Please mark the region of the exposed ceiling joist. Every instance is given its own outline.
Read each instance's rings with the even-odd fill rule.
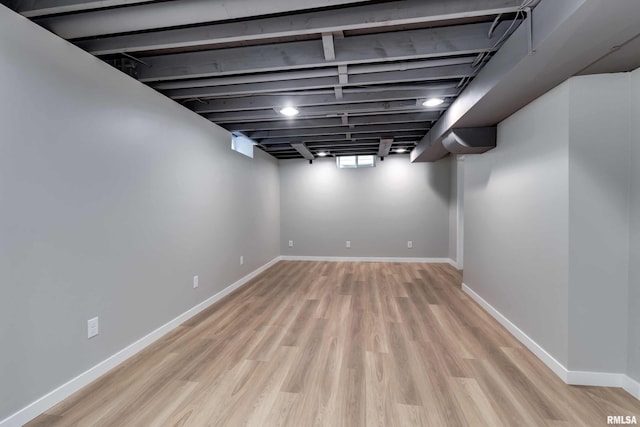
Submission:
[[[251,132],[248,136],[252,139],[256,140],[272,138],[290,137],[300,137],[326,135],[352,133],[379,133],[392,135],[396,132],[411,131],[422,131],[426,132],[430,127],[427,123],[405,123],[378,125],[366,125],[351,127],[346,127],[342,126],[327,128],[307,128],[285,129]]]
[[[306,107],[303,109],[297,119],[291,123],[295,125],[295,121],[302,119],[322,118],[331,117],[339,117],[348,112],[350,119],[352,116],[373,117],[380,117],[386,115],[393,115],[414,113],[435,112],[439,114],[442,110],[427,109],[422,107],[418,107],[412,102],[402,101],[404,102],[380,103],[352,104],[346,104],[339,106],[328,106]],[[204,117],[216,123],[245,123],[259,121],[278,121],[283,119],[283,116],[275,111],[274,108],[269,110],[262,110],[240,111],[216,113],[205,114]]]
[[[280,158],[299,158],[301,154],[291,144],[306,144],[307,151],[326,150],[336,153],[393,154],[396,147],[411,148],[438,122],[443,127],[442,114],[476,77],[486,63],[492,64],[495,52],[522,21],[522,0],[321,0],[310,2],[293,0],[0,0],[19,12],[36,18],[36,22],[92,53],[103,57],[104,61],[172,98],[204,117],[233,131],[240,131],[255,138],[260,148]],[[281,112],[283,106],[296,106],[298,116],[286,118]],[[437,107],[423,107],[426,98],[441,98],[445,101]],[[456,109],[462,111],[477,101],[470,99]],[[381,146],[379,141],[393,139],[392,145]],[[502,103],[494,100],[496,110],[502,109]],[[595,2],[605,0],[566,0]]]
[[[247,131],[268,130],[287,129],[294,128],[333,127],[343,125],[355,125],[405,123],[415,122],[422,123],[431,122],[437,120],[439,116],[439,112],[428,112],[424,113],[402,114],[393,114],[369,117],[365,116],[348,116],[350,122],[344,123],[343,119],[347,116],[326,118],[304,119],[299,119],[294,121],[286,120],[259,122],[235,123],[228,124],[223,126],[230,131]]]
[[[448,90],[424,91],[400,90],[396,91],[352,93],[345,93],[342,99],[336,100],[334,94],[311,95],[307,93],[284,95],[269,95],[216,99],[212,99],[204,103],[199,103],[193,107],[194,111],[202,114],[206,113],[256,110],[283,107],[287,105],[293,105],[300,109],[300,107],[329,105],[338,105],[356,103],[363,103],[397,101],[410,99],[414,100],[425,97],[436,96],[445,98],[457,95],[457,90],[453,89]]]
[[[299,80],[305,81],[309,79],[325,77],[337,77],[348,74],[363,74],[378,73],[388,71],[402,71],[427,68],[445,67],[455,65],[472,64],[476,56],[458,57],[421,60],[408,62],[355,65],[349,67],[345,65],[333,66],[324,66],[320,68],[308,70],[284,71],[279,72],[206,78],[149,83],[151,86],[159,90],[164,90],[188,88],[196,88],[212,86],[239,85],[248,83],[292,81]],[[339,84],[346,85],[348,81],[339,80]]]
[[[322,33],[322,40],[325,58],[326,61],[333,61],[336,59],[334,42],[333,33]]]
[[[304,143],[291,143],[291,146],[302,156],[306,159],[309,160],[313,160],[315,157],[307,148]]]
[[[330,105],[313,106],[301,108],[299,118],[305,118],[335,116],[347,112],[350,114],[387,114],[414,113],[428,111],[443,111],[450,106],[448,102],[435,107],[423,108],[425,107],[417,107],[414,100],[408,101],[374,102],[350,104]],[[223,123],[250,121],[261,121],[273,119],[282,119],[282,116],[272,109],[270,110],[236,111],[205,114],[205,117],[212,121]]]
[[[266,40],[293,36],[321,34],[328,49],[333,49],[333,33],[340,31],[380,28],[474,17],[515,12],[522,0],[494,0],[470,2],[466,0],[439,0],[426,2],[422,0],[406,0],[378,4],[358,5],[342,9],[337,15],[334,11],[323,11],[286,16],[257,19],[250,21],[215,24],[188,28],[173,29],[144,33],[94,39],[78,42],[79,46],[95,55],[103,55],[127,52],[135,52],[217,45],[239,42]]]
[[[193,52],[147,57],[143,60],[149,65],[138,68],[138,79],[145,82],[175,79],[181,79],[238,74],[301,69],[327,66],[321,41],[311,40],[270,45],[242,47],[210,51]],[[479,23],[448,27],[442,27],[349,37],[334,40],[336,53],[336,64],[357,64],[430,58],[446,56],[476,54],[482,52],[492,52],[495,48],[495,41],[488,37],[490,23]],[[501,23],[497,31],[505,31],[508,23]]]
[[[435,89],[456,88],[456,84],[436,83],[425,83],[436,81],[459,79],[474,75],[475,70],[466,64],[412,70],[385,72],[376,72],[369,74],[356,75],[352,76],[352,83],[343,85],[343,92],[348,92],[348,88],[354,86],[374,86],[406,83],[411,84],[418,82],[423,85],[425,90]],[[272,82],[264,82],[180,89],[162,91],[168,96],[174,99],[209,98],[231,95],[256,94],[295,90],[308,90],[328,88],[333,88],[341,83],[334,77],[320,77],[307,79]]]
[[[175,1],[156,2],[123,8],[101,10],[84,13],[41,19],[36,21],[46,28],[66,39],[72,39],[89,37],[101,35],[114,34],[173,27],[228,20],[295,11],[357,3],[362,0],[323,0],[319,2],[305,2],[297,0],[274,0],[266,1],[244,0],[181,0]]]
[[[381,138],[379,144],[378,151],[377,155],[381,157],[385,157],[389,155],[390,150],[393,144],[393,138]]]
[[[304,143],[315,142],[333,142],[337,143],[342,142],[347,142],[371,139],[374,135],[370,133],[358,134],[360,133],[351,133],[348,138],[344,135],[326,135],[310,136],[304,137]],[[390,135],[384,135],[388,137],[393,137],[395,141],[402,140],[418,140],[424,135],[425,131],[397,131]],[[258,141],[261,145],[282,144],[286,144],[291,142],[293,138],[287,137],[278,137],[276,138],[268,138]]]
[[[87,11],[127,5],[132,5],[136,4],[149,3],[157,0],[15,0],[11,3],[15,5],[15,10],[26,17],[33,18],[49,15],[76,12]]]

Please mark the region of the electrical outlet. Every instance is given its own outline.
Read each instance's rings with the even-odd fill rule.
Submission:
[[[89,339],[99,334],[99,319],[100,318],[97,317],[90,319],[87,322],[88,333],[88,337]]]
[[[193,287],[194,289],[199,287],[199,278],[196,274],[196,276],[193,276]]]
[[[351,242],[352,241],[348,240],[346,242],[346,248],[351,248]]]
[[[412,241],[408,241],[407,243],[407,247],[411,249],[412,247],[413,249],[413,243]]]
[[[244,257],[242,256],[240,256],[240,265],[243,265],[244,263]]]
[[[288,246],[291,247],[295,246],[294,245],[294,241],[293,240],[289,240]]]

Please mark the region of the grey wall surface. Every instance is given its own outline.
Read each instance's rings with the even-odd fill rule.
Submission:
[[[640,68],[630,74],[631,116],[631,145],[632,149],[631,186],[630,233],[629,285],[628,308],[629,317],[628,322],[628,343],[627,374],[636,381],[640,381],[640,119]]]
[[[569,359],[567,367],[571,370],[601,372],[625,372],[626,364],[629,231],[630,140],[629,135],[630,111],[628,73],[576,77],[568,80],[570,103],[569,172]]]
[[[613,74],[572,78],[527,106],[499,125],[497,149],[480,156],[467,156],[465,160],[465,283],[479,294],[571,371],[625,373],[638,380],[640,363],[640,319],[638,315],[640,266],[640,178],[638,174],[640,78],[637,70],[634,74]]]
[[[477,293],[546,350],[561,363],[566,364],[568,359],[567,337],[568,325],[568,262],[568,131],[568,86],[560,86],[525,107],[498,125],[498,147],[484,154],[465,156],[464,208],[465,212],[464,237],[464,283]]]
[[[457,243],[458,231],[457,227],[458,213],[458,188],[457,190],[458,182],[458,163],[455,156],[451,154],[445,161],[450,161],[450,175],[449,220],[449,258],[457,262]]]
[[[449,162],[427,163],[410,163],[407,156],[389,156],[374,168],[352,169],[338,169],[334,159],[317,159],[312,165],[300,160],[280,160],[281,200],[281,255],[363,257],[430,257],[447,258],[449,253]],[[351,240],[351,249],[345,248],[345,240]],[[407,249],[408,240],[413,241],[414,249]],[[288,240],[294,240],[294,248],[288,248]]]
[[[230,150],[230,134],[19,16],[0,5],[0,261],[0,420],[11,414],[162,325],[279,255],[279,178],[277,161],[259,151],[253,160]],[[87,319],[100,316],[100,335],[87,340]],[[193,275],[200,275],[200,288],[192,289]],[[242,254],[246,264],[238,263]]]

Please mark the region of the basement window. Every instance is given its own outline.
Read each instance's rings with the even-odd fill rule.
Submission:
[[[241,133],[232,132],[231,149],[246,156],[252,158],[254,157],[254,148],[255,142]]]
[[[357,156],[340,156],[336,157],[337,168],[368,168],[376,166],[376,157],[373,155],[359,155]]]

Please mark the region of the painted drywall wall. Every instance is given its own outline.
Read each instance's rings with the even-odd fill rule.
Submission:
[[[390,156],[373,168],[351,169],[338,169],[334,158],[314,160],[313,164],[299,160],[280,160],[281,204],[281,255],[304,256],[382,257],[424,257],[447,258],[449,253],[449,162],[411,164],[407,156]],[[406,244],[411,239],[414,248],[409,249]],[[289,239],[295,241],[292,249],[288,245]],[[351,240],[351,248],[346,248],[346,240]]]
[[[631,151],[631,166],[630,231],[629,236],[630,240],[628,314],[628,337],[627,374],[636,381],[640,381],[640,119],[640,68],[629,75],[631,104],[631,124],[630,131]]]
[[[497,148],[482,155],[464,156],[464,283],[488,302],[561,363],[566,365],[568,358],[567,338],[568,326],[568,210],[569,180],[568,169],[569,113],[568,86],[559,86],[525,107],[498,125]]]
[[[628,92],[629,76],[625,73],[575,77],[568,81],[570,105],[569,164],[569,356],[567,368],[576,371],[607,372],[625,372],[626,365],[629,234],[630,141],[629,136],[630,108]]]
[[[11,414],[182,313],[279,255],[279,175],[276,161],[260,151],[253,160],[231,151],[229,133],[19,16],[0,5],[0,337],[0,420]],[[87,340],[87,318],[100,317],[100,335]],[[199,275],[199,289],[192,289],[193,275]],[[246,263],[238,263],[242,254]]]
[[[486,300],[570,371],[583,372],[626,373],[637,380],[639,363],[638,272],[638,220],[640,216],[638,172],[638,71],[633,74],[613,74],[572,78],[527,106],[498,126],[498,148],[482,156],[468,156],[465,160],[465,283]]]
[[[457,252],[458,222],[458,162],[456,156],[452,155],[447,158],[450,164],[449,210],[449,258],[454,261],[458,260]]]

